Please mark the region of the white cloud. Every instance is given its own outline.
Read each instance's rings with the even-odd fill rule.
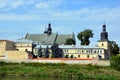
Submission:
[[[3,11],[7,11],[12,9],[16,9],[21,6],[24,5],[25,0],[0,0],[0,9]]]
[[[61,0],[51,0],[47,1],[41,1],[35,5],[35,8],[38,9],[43,10],[48,9],[52,9],[56,8],[62,4],[64,2]]]

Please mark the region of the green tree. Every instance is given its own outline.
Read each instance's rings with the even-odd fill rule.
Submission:
[[[67,38],[65,44],[66,45],[75,45],[76,44],[75,40],[71,38]]]
[[[120,55],[116,55],[118,56],[112,56],[110,60],[111,66],[113,68],[120,71]]]
[[[93,34],[94,35],[92,31],[93,30],[87,29],[83,31],[79,33],[78,32],[77,38],[81,41],[81,45],[89,45],[90,43],[90,42],[89,38],[93,38]]]
[[[119,54],[119,49],[118,45],[115,41],[111,41],[110,44],[110,56],[117,56],[115,55]]]
[[[43,54],[41,46],[40,46],[38,50],[38,56],[41,57],[42,57]]]
[[[49,58],[49,53],[50,53],[48,45],[45,50],[45,58]]]
[[[53,44],[50,49],[51,49],[52,53],[52,58],[62,58],[63,56],[63,52],[61,48],[58,47],[60,46],[56,43],[53,43]]]

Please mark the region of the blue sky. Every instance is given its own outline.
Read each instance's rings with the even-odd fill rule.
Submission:
[[[52,24],[53,32],[57,32],[60,34],[66,34],[74,32],[75,34],[76,35],[85,29],[90,29],[92,30],[94,34],[94,38],[91,38],[91,44],[97,44],[97,42],[100,38],[100,33],[102,29],[102,25],[103,25],[105,21],[107,28],[107,30],[109,34],[109,40],[113,40],[117,42],[120,45],[120,0],[0,0],[0,39],[3,39],[16,40],[19,38],[24,37],[26,33],[30,33],[37,34],[42,33],[49,22]],[[78,42],[77,42],[78,44],[80,43]]]

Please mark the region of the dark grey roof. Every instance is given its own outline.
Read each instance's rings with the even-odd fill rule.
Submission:
[[[56,33],[52,33],[52,34],[48,36],[47,34],[27,34],[25,38],[26,39],[32,40],[32,41],[36,42],[37,41],[41,43],[41,44],[45,44],[50,45],[48,44],[53,44],[53,43],[55,39],[57,34]]]
[[[66,40],[66,39],[71,38],[72,38],[72,34],[62,34],[57,36],[56,43],[63,44],[65,44]]]
[[[19,43],[25,44],[29,44],[27,43],[32,44],[32,41],[30,40],[24,39],[20,39],[14,42],[17,44],[21,44]]]
[[[76,39],[74,37],[74,33],[70,34],[60,34],[60,35],[57,33],[52,33],[51,35],[43,34],[26,34],[25,39],[31,40],[35,42],[37,41],[38,42],[41,44],[47,45],[51,45],[55,42],[60,45],[65,43],[66,39],[69,38]]]

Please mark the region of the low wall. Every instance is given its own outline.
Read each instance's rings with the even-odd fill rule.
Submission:
[[[31,59],[33,60],[30,59],[25,62],[33,62],[46,63],[60,63],[73,64],[89,64],[103,66],[110,66],[110,61],[106,60],[100,60],[86,59]]]

